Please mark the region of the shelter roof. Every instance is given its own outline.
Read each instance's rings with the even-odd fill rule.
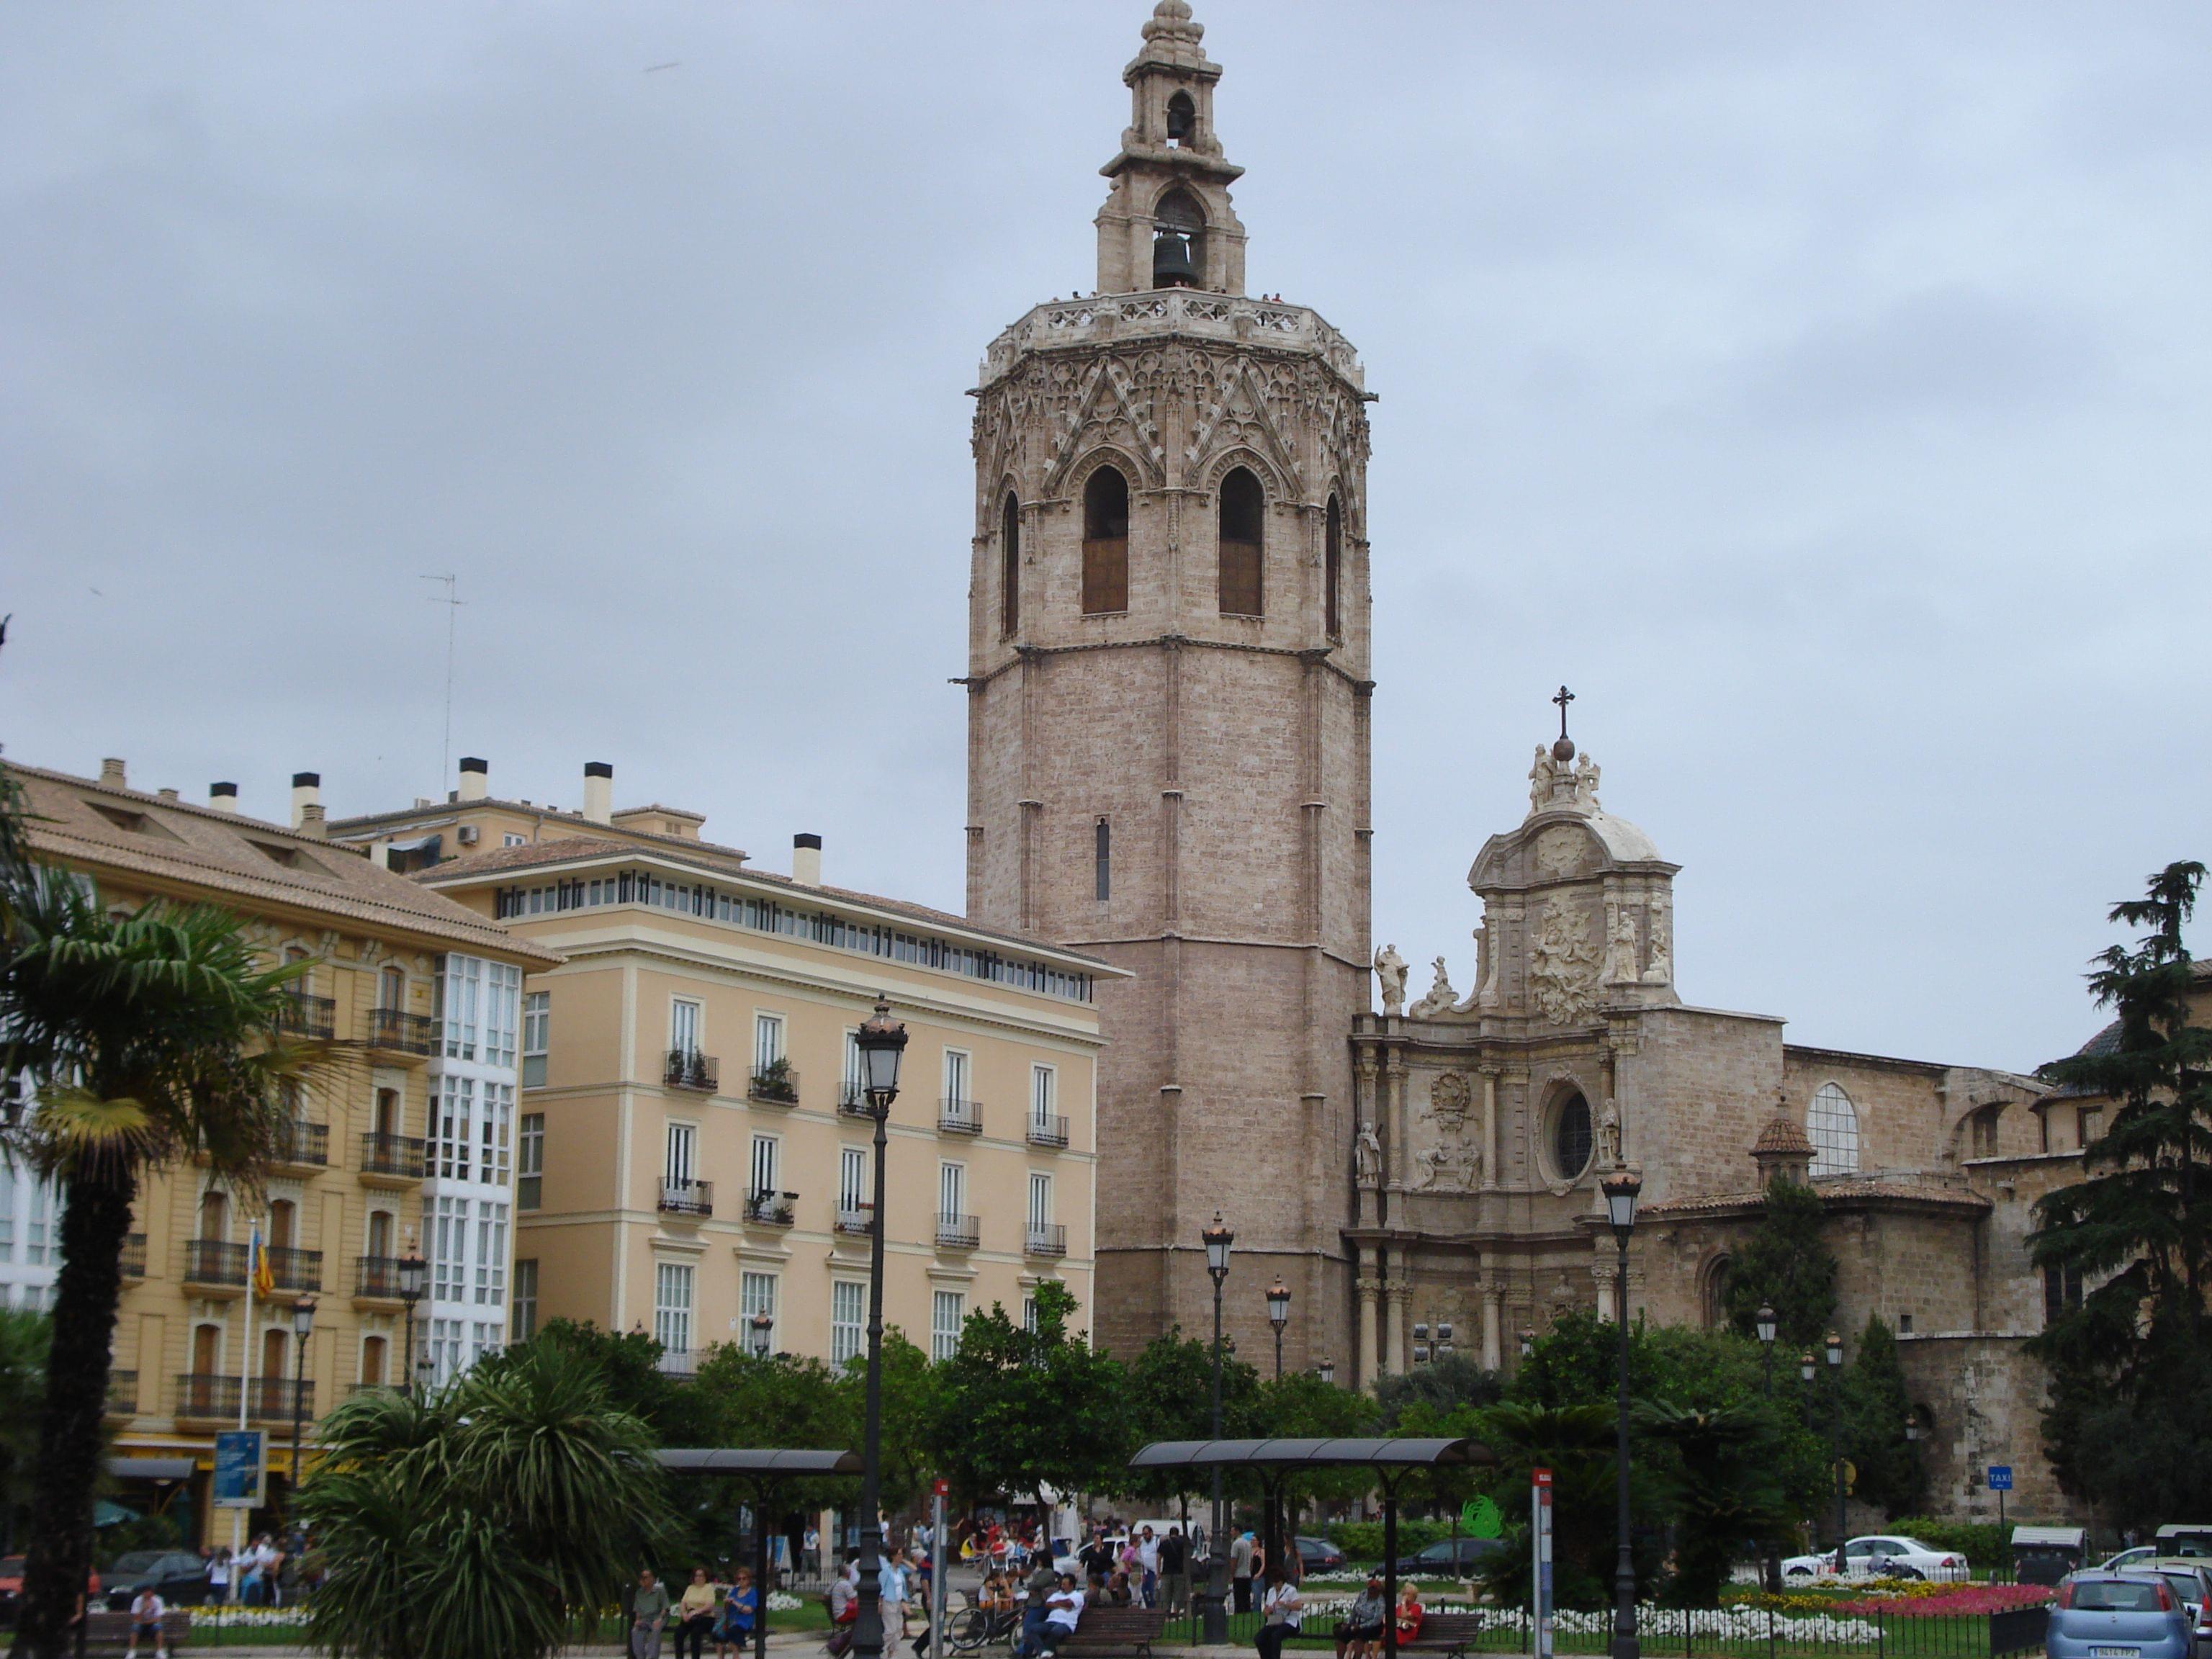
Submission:
[[[848,1449],[769,1448],[761,1449],[675,1448],[655,1450],[656,1462],[672,1472],[724,1475],[812,1475],[858,1474],[863,1471],[861,1454]]]
[[[1496,1462],[1495,1455],[1478,1443],[1462,1438],[1367,1437],[1231,1439],[1158,1442],[1144,1446],[1129,1462],[1132,1468],[1290,1468],[1347,1467],[1401,1468],[1461,1466]]]

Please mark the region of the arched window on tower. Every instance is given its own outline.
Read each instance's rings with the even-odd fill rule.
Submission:
[[[1327,505],[1325,538],[1324,599],[1326,635],[1333,641],[1342,637],[1340,597],[1342,556],[1342,517],[1339,498],[1332,493]]]
[[[1019,507],[1014,494],[1009,490],[1003,503],[1001,529],[1001,635],[1010,636],[1018,630],[1019,621]]]
[[[1854,1173],[1859,1169],[1859,1124],[1852,1101],[1838,1085],[1825,1082],[1814,1094],[1808,1109],[1807,1132],[1815,1151],[1808,1170],[1812,1178]]]
[[[1197,117],[1194,102],[1188,92],[1178,91],[1170,97],[1167,107],[1167,137],[1171,146],[1182,149],[1191,144],[1197,135]]]
[[[1153,258],[1153,285],[1156,289],[1179,286],[1204,287],[1204,212],[1196,198],[1179,186],[1165,193],[1155,209],[1155,239]]]
[[[1221,483],[1218,501],[1219,546],[1218,605],[1221,614],[1252,617],[1262,616],[1262,568],[1264,497],[1257,478],[1248,470],[1241,467],[1231,471]]]
[[[1127,480],[1118,469],[1109,465],[1095,470],[1085,484],[1081,608],[1085,615],[1120,613],[1127,611],[1129,501]]]

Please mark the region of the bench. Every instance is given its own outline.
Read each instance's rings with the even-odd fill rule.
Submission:
[[[1072,1659],[1073,1656],[1125,1655],[1150,1659],[1152,1644],[1162,1638],[1169,1616],[1164,1607],[1148,1608],[1133,1606],[1126,1607],[1085,1607],[1073,1632],[1059,1639],[1053,1646],[1061,1659]]]
[[[1475,1644],[1482,1632],[1480,1615],[1470,1613],[1452,1613],[1429,1612],[1425,1614],[1419,1634],[1410,1641],[1401,1638],[1397,1644],[1398,1653],[1439,1653],[1454,1657],[1463,1655]]]
[[[94,1610],[88,1613],[83,1651],[122,1654],[130,1645],[132,1621],[127,1611]],[[191,1628],[191,1614],[186,1609],[171,1608],[165,1613],[161,1622],[164,1638],[173,1655],[188,1639]],[[66,1650],[73,1655],[76,1650],[76,1632],[72,1631],[67,1639]],[[150,1659],[150,1652],[140,1650]]]

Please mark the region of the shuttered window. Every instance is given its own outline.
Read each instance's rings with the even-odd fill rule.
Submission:
[[[1082,607],[1085,615],[1124,612],[1128,609],[1128,535],[1129,507],[1127,480],[1116,468],[1103,465],[1091,476],[1085,490],[1085,538],[1083,546]]]

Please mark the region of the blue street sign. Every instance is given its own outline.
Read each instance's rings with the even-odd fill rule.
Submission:
[[[264,1490],[264,1432],[251,1430],[222,1431],[216,1434],[210,1499],[214,1507],[250,1509],[262,1506],[265,1500]]]
[[[1990,1491],[2003,1492],[2012,1490],[2014,1486],[2013,1471],[2011,1466],[1990,1466],[1987,1470],[1987,1486]]]

